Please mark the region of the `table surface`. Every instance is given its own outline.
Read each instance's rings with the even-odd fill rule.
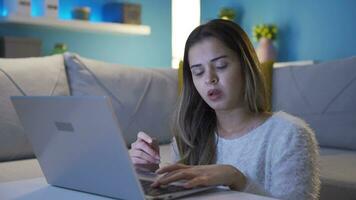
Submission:
[[[106,197],[75,191],[61,188],[49,185],[43,177],[38,178],[30,179],[0,183],[0,199],[3,200],[36,200],[43,200],[47,199],[58,200],[66,199],[71,200],[71,199],[80,200],[107,200],[112,199]],[[211,200],[215,199],[226,200],[237,200],[235,199],[244,200],[275,200],[275,199],[246,193],[227,190],[218,189],[211,191],[197,194],[184,198],[186,200]]]

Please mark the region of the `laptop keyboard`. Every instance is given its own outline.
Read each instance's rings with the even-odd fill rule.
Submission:
[[[181,186],[169,185],[161,186],[156,188],[149,186],[153,183],[152,181],[144,180],[140,180],[142,187],[143,188],[146,195],[155,196],[166,194],[175,193],[173,192],[178,192],[186,190],[190,190]]]

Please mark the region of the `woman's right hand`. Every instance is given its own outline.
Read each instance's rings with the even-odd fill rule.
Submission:
[[[143,132],[139,132],[137,136],[137,140],[135,142],[131,144],[131,148],[129,151],[130,156],[132,161],[135,166],[142,167],[151,170],[155,170],[159,168],[160,159],[159,146],[157,141],[152,138],[147,134]]]

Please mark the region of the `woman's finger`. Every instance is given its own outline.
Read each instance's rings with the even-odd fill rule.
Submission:
[[[138,157],[131,157],[132,163],[135,164],[150,164],[148,161]]]
[[[192,188],[200,186],[206,186],[213,185],[213,182],[212,184],[207,176],[199,176],[197,177],[196,177],[186,182],[183,186],[186,188]]]
[[[180,171],[171,175],[167,176],[160,177],[160,178],[155,181],[152,185],[154,187],[158,187],[156,186],[168,184],[176,181],[183,180],[188,180],[193,178],[198,175],[197,174],[190,172],[186,170],[180,170]]]
[[[149,135],[144,132],[140,131],[137,135],[137,139],[140,139],[144,141],[149,144],[152,144],[153,140]]]
[[[135,149],[130,151],[130,156],[133,157],[139,158],[145,160],[149,163],[153,163],[158,164],[160,163],[160,160],[155,158],[155,157],[152,156],[141,150],[140,150]]]
[[[182,164],[175,164],[171,165],[165,166],[157,170],[156,173],[161,174],[177,170],[181,169],[185,169],[190,168],[190,166]]]
[[[133,149],[140,150],[145,152],[156,159],[160,159],[159,153],[156,151],[150,146],[145,142],[143,141],[139,141],[135,142],[135,143],[133,147]]]
[[[139,141],[143,141],[148,144],[148,145],[152,147],[151,148],[159,154],[159,144],[158,140],[152,137],[151,137],[146,133],[142,131],[140,131],[137,136],[137,140]]]

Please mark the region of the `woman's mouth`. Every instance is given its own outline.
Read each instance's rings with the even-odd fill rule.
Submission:
[[[209,99],[209,100],[213,101],[217,101],[222,95],[222,91],[218,89],[212,89],[207,92],[207,96]]]

